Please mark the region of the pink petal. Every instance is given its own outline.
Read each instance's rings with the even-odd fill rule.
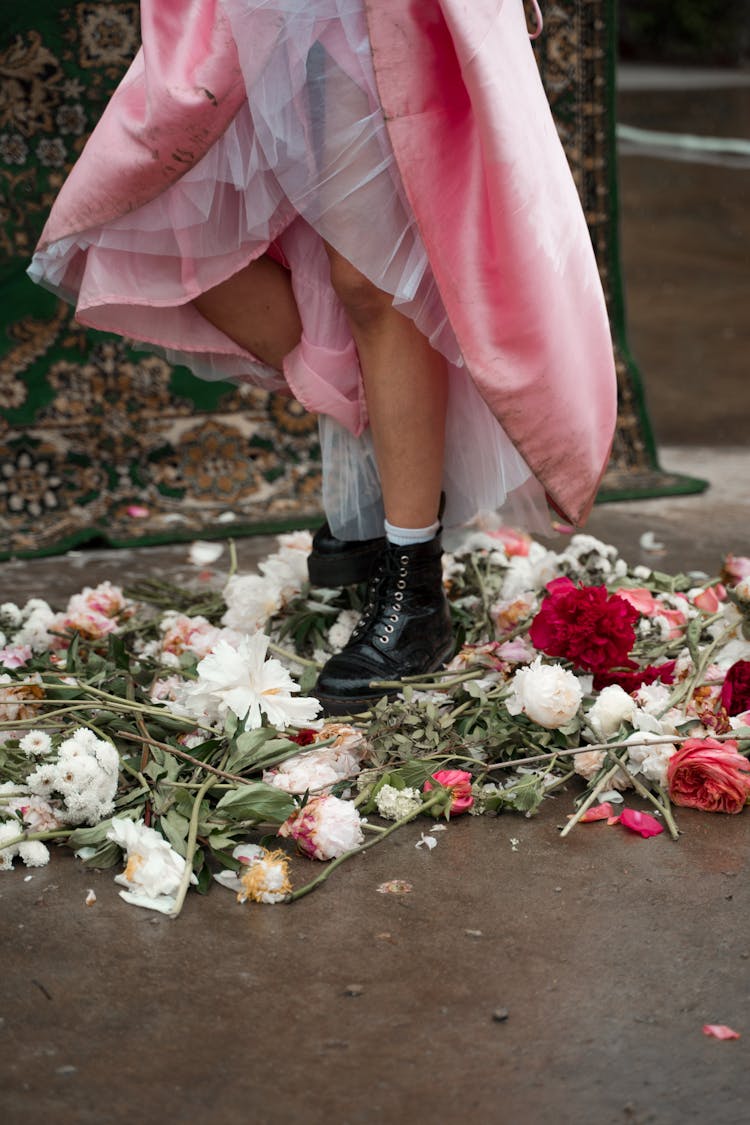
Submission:
[[[741,1034],[726,1025],[715,1025],[705,1024],[702,1029],[704,1035],[716,1038],[722,1040],[739,1039]]]
[[[613,807],[610,801],[590,807],[581,818],[580,823],[593,822],[611,818],[613,815]]]
[[[620,823],[620,815],[613,815],[607,819],[608,826],[612,826]]]
[[[144,518],[148,517],[150,513],[147,507],[140,505],[131,505],[126,508],[127,515],[133,518]]]
[[[660,834],[664,831],[663,826],[653,817],[648,814],[632,809],[625,808],[621,813],[619,819],[620,823],[630,830],[635,832],[646,838]]]

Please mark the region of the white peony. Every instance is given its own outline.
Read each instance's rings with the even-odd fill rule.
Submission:
[[[275,582],[259,575],[237,575],[230,578],[222,593],[228,608],[222,618],[222,625],[244,632],[252,633],[263,628],[266,624],[282,607],[283,599],[281,590]]]
[[[294,698],[300,687],[277,659],[266,659],[269,638],[259,631],[252,636],[242,638],[235,648],[223,639],[197,666],[198,680],[185,686],[184,696],[171,706],[177,712],[197,718],[224,719],[230,711],[245,721],[248,729],[256,729],[262,726],[264,714],[272,725],[282,729],[290,725],[303,726],[314,720],[321,708],[319,701],[310,697]]]
[[[635,772],[639,772],[646,778],[656,782],[663,787],[667,785],[667,770],[669,760],[676,751],[675,744],[661,742],[655,744],[653,740],[661,736],[645,731],[629,736],[627,741],[633,744],[628,746],[628,766]]]
[[[613,735],[623,723],[632,721],[637,707],[633,698],[618,685],[610,685],[602,689],[586,716],[592,730],[598,741],[605,741]]]
[[[143,824],[142,820],[135,822],[126,818],[113,818],[106,838],[116,843],[125,853],[126,866],[123,873],[115,877],[115,882],[127,888],[119,894],[127,903],[169,914],[174,909],[176,897],[185,869],[185,859],[177,853],[159,833]],[[195,874],[191,873],[191,883],[198,883]]]
[[[540,656],[531,665],[518,670],[510,683],[511,693],[506,702],[507,711],[513,715],[524,713],[534,722],[549,729],[563,727],[573,719],[577,712],[583,695],[579,682],[573,673],[557,665],[544,664]]]

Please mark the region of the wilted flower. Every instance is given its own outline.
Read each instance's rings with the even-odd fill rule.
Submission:
[[[364,840],[359,813],[353,804],[330,795],[312,797],[304,807],[287,819],[278,830],[279,836],[292,838],[303,853],[318,860],[334,859],[359,846]]]
[[[106,838],[116,843],[125,852],[126,866],[123,873],[115,877],[116,882],[128,888],[119,895],[128,903],[169,914],[175,907],[176,897],[185,869],[185,859],[176,852],[158,832],[144,825],[143,820],[134,821],[118,817],[113,819]],[[190,883],[198,883],[195,874],[191,873]]]
[[[531,665],[517,670],[511,682],[511,693],[506,702],[507,711],[512,715],[524,713],[534,722],[549,729],[563,727],[573,719],[577,713],[583,694],[578,680],[573,673],[557,665],[543,664],[540,656]]]

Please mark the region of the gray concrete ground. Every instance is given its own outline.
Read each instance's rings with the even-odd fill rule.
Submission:
[[[584,826],[565,840],[557,838],[574,796],[569,791],[546,803],[539,817],[455,820],[432,853],[415,850],[416,826],[339,870],[322,890],[291,907],[242,907],[218,887],[205,900],[193,895],[177,923],[122,904],[109,873],[91,874],[67,856],[55,854],[49,868],[0,875],[0,928],[5,953],[0,991],[0,1109],[7,1123],[98,1125],[131,1122],[319,1123],[436,1122],[462,1116],[485,1123],[739,1124],[748,1120],[750,1020],[750,893],[747,880],[747,818],[681,813],[682,840],[642,839],[599,825]],[[750,555],[746,300],[736,293],[741,267],[747,268],[748,215],[737,205],[749,173],[733,169],[718,183],[702,164],[690,165],[690,200],[682,197],[678,173],[645,155],[623,159],[623,231],[634,351],[643,365],[664,466],[709,478],[712,488],[703,495],[597,507],[589,528],[635,561],[657,561],[662,568],[716,570],[725,551]],[[185,546],[124,552],[83,552],[62,558],[0,565],[1,599],[36,594],[58,602],[87,582],[188,570]],[[704,110],[707,90],[671,78],[658,91],[684,127]],[[645,127],[654,98],[630,78],[621,120]],[[738,1042],[716,1042],[700,1034],[705,1022],[731,1024],[744,1034]],[[377,894],[377,885],[393,877],[410,880],[414,892],[400,897]],[[268,551],[268,539],[239,543],[243,568]],[[642,554],[639,537],[648,530],[664,543],[662,555]],[[710,89],[716,105],[736,106],[736,87]],[[295,882],[309,877],[310,862],[296,860]],[[96,905],[83,905],[89,887],[96,890]],[[506,1021],[492,1019],[497,1008],[508,1008]]]

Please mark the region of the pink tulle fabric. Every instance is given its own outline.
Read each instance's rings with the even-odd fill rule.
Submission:
[[[78,318],[87,326],[128,336],[207,379],[248,380],[271,391],[289,388],[304,406],[320,416],[324,507],[334,532],[347,539],[382,534],[382,503],[357,355],[342,307],[331,286],[324,239],[392,297],[395,306],[411,319],[449,363],[450,381],[445,480],[447,526],[457,526],[491,510],[538,531],[548,528],[544,492],[474,386],[465,367],[395,163],[377,93],[362,0],[223,0],[243,70],[248,99],[209,152],[157,198],[110,222],[54,242],[35,255],[30,276],[76,304]],[[283,376],[259,361],[199,315],[190,301],[268,250],[288,267],[303,326],[302,341],[285,359]]]

